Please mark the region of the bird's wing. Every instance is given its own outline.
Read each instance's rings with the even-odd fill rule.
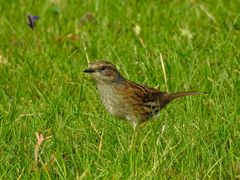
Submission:
[[[165,108],[164,107],[173,99],[169,98],[168,93],[159,91],[155,89],[149,89],[148,94],[147,92],[145,96],[144,100],[145,98],[145,103],[151,103],[149,102],[155,103],[156,107],[157,105],[159,109]]]
[[[159,90],[145,86],[134,83],[133,85],[135,90],[135,94],[141,99],[142,103],[146,105],[150,105],[152,107],[160,109],[166,106],[171,100],[168,95],[169,95],[168,93],[159,91]]]

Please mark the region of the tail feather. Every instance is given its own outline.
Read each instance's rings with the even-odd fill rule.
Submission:
[[[169,94],[169,98],[173,100],[174,99],[185,96],[189,96],[194,95],[202,94],[205,92],[200,92],[195,91],[191,92],[180,92]]]
[[[181,97],[195,95],[202,94],[206,94],[203,92],[197,92],[193,91],[195,92],[184,92],[170,93],[172,94],[167,93],[163,94],[160,99],[160,108],[163,108],[173,100]]]

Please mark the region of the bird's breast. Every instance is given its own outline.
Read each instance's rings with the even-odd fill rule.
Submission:
[[[106,85],[98,84],[98,90],[100,94],[101,99],[103,103],[103,104],[108,111],[113,115],[120,118],[125,119],[127,114],[129,110],[126,109],[126,103],[124,102],[124,98],[122,94],[117,92],[116,93],[116,88],[115,88],[110,85]]]

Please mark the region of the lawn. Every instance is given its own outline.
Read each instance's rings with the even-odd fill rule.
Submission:
[[[7,1],[1,0],[0,13],[0,170],[0,179],[168,179],[231,179],[240,178],[240,11],[240,3],[236,0],[229,1],[221,0],[212,1],[184,0],[161,0],[157,1],[131,0],[112,1],[108,0],[68,1],[53,0],[37,1]],[[160,116],[139,127],[135,136],[129,123],[112,117],[101,104],[94,81],[82,71],[88,67],[88,63],[98,59],[112,61],[125,77],[133,81],[170,92],[198,90],[208,94],[183,98],[172,103],[162,110]],[[31,14],[40,17],[33,29],[29,26],[27,16]]]

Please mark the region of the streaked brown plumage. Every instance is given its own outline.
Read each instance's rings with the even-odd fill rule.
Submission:
[[[124,78],[112,63],[105,61],[98,61],[91,63],[89,68],[84,71],[86,73],[91,73],[97,84],[97,87],[101,97],[101,99],[106,109],[113,115],[122,119],[128,120],[132,125],[134,129],[139,122],[144,122],[150,119],[159,114],[160,110],[173,100],[180,97],[199,94],[201,92],[179,92],[170,94],[166,92],[162,92],[156,89],[141,85],[135,83]]]

